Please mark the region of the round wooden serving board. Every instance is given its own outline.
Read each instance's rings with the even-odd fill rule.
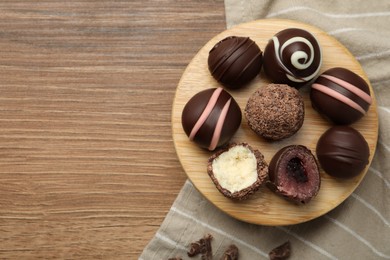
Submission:
[[[295,21],[274,19],[265,19],[242,24],[219,34],[209,41],[196,55],[185,70],[178,85],[173,105],[172,118],[172,127],[174,144],[180,161],[187,175],[194,185],[207,199],[224,212],[236,218],[246,222],[265,225],[287,225],[301,223],[323,215],[340,204],[352,193],[362,180],[367,172],[368,167],[358,176],[351,179],[341,180],[331,177],[321,170],[322,183],[319,193],[313,200],[306,205],[296,205],[275,194],[264,186],[246,201],[234,201],[224,197],[215,187],[206,170],[207,160],[213,153],[200,148],[188,139],[182,128],[181,121],[181,115],[183,108],[190,98],[201,90],[221,86],[218,82],[212,78],[208,69],[207,61],[209,50],[219,41],[228,36],[247,36],[256,42],[262,51],[271,37],[281,30],[292,27],[304,29],[315,35],[319,42],[323,52],[323,63],[321,72],[333,67],[342,67],[347,68],[361,76],[369,83],[368,79],[360,65],[347,49],[335,39],[323,31],[315,27]],[[305,101],[305,118],[303,126],[293,137],[277,142],[269,142],[257,136],[248,126],[244,114],[240,128],[231,140],[233,142],[247,142],[262,153],[268,163],[276,152],[283,147],[292,144],[306,145],[315,155],[316,142],[324,131],[331,127],[331,123],[323,119],[311,106],[308,86],[299,90]],[[378,135],[378,120],[376,100],[371,85],[370,86],[373,102],[367,114],[352,126],[361,132],[369,144],[370,152],[369,162],[371,163],[376,147]],[[258,88],[270,83],[262,70],[259,76],[248,85],[241,89],[235,90],[226,89],[235,99],[243,110],[250,95]]]

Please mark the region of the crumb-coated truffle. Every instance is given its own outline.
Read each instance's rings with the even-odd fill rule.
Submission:
[[[314,35],[305,30],[296,28],[290,28],[278,32],[268,43],[265,48],[263,62],[264,70],[267,75],[274,83],[287,84],[294,87],[301,87],[315,78],[319,73],[322,63],[322,55],[320,46]]]
[[[372,98],[370,94],[370,90],[368,85],[365,80],[353,72],[344,68],[337,67],[328,70],[321,74],[311,86],[310,98],[314,109],[316,110],[326,118],[336,124],[352,124],[364,116],[368,110],[372,102]]]
[[[209,158],[207,168],[207,172],[218,190],[225,196],[232,199],[242,200],[257,191],[267,178],[268,174],[268,166],[261,152],[252,148],[248,143],[241,143],[239,144],[232,144],[218,151]]]
[[[360,174],[369,162],[370,149],[367,142],[360,132],[353,128],[348,126],[333,126],[324,133],[322,135],[318,141],[316,149],[316,153],[320,164],[326,173],[332,176],[340,178],[351,178]]]
[[[203,90],[192,97],[185,106],[182,112],[182,125],[185,132],[191,141],[193,141],[201,147],[212,151],[228,142],[238,129],[240,125],[242,117],[241,111],[239,106],[232,96],[221,87]]]
[[[208,58],[208,67],[211,74],[217,81],[229,88],[238,88],[243,86],[248,83],[258,75],[262,66],[262,52],[256,43],[248,37],[230,36],[220,41],[210,50]]]
[[[304,119],[304,104],[303,99],[299,93],[298,90],[287,85],[281,84],[270,84],[266,86],[258,89],[249,98],[244,112],[248,122],[249,127],[260,136],[272,140],[279,140],[290,137],[298,131],[302,127]]]
[[[288,199],[300,203],[307,203],[315,196],[316,196],[319,190],[321,181],[319,169],[317,162],[313,154],[307,147],[300,145],[289,145],[279,150],[273,157],[269,166],[269,179],[267,185],[270,189]]]

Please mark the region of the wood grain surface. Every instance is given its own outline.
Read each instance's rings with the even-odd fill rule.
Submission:
[[[218,42],[228,36],[238,36],[249,37],[257,43],[262,50],[275,33],[287,28],[302,28],[314,34],[322,48],[323,63],[321,67],[321,72],[334,67],[342,67],[347,68],[369,81],[361,66],[352,55],[342,44],[322,30],[307,24],[291,20],[265,19],[238,25],[217,35],[212,39],[201,49],[188,66],[180,80],[175,98],[172,119],[175,146],[180,160],[188,176],[198,190],[215,205],[223,211],[234,217],[247,222],[265,225],[288,225],[300,223],[319,217],[336,207],[348,197],[362,181],[367,171],[368,167],[359,175],[350,179],[341,180],[333,178],[321,170],[321,187],[317,196],[307,204],[299,206],[287,201],[264,187],[247,200],[238,202],[233,201],[223,196],[215,187],[207,173],[207,161],[212,153],[198,147],[193,143],[189,141],[181,126],[181,114],[185,105],[192,96],[204,89],[221,86],[217,81],[213,79],[208,70],[207,61],[209,50]],[[312,107],[309,96],[309,87],[299,89],[305,104],[305,118],[302,128],[292,137],[276,142],[269,142],[259,137],[250,129],[244,115],[240,128],[231,140],[236,143],[247,142],[253,147],[259,149],[269,163],[278,150],[288,145],[303,145],[307,147],[315,154],[317,142],[320,137],[332,124],[320,116]],[[373,101],[366,115],[352,126],[363,134],[370,148],[370,156],[369,161],[371,162],[375,152],[378,136],[378,115],[376,101],[373,90],[369,84]],[[257,89],[270,83],[263,71],[249,85],[237,90],[228,90],[240,106],[243,111],[250,96]]]
[[[48,1],[0,1],[0,259],[60,258],[73,259],[136,259],[157,230],[187,177],[177,158],[172,140],[171,125],[171,108],[176,87],[185,68],[197,51],[212,37],[225,29],[223,1],[175,1],[171,0],[141,1]]]

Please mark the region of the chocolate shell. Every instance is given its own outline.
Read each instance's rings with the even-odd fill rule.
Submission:
[[[369,86],[367,84],[361,77],[349,70],[344,68],[333,68],[322,73],[312,85],[311,88],[310,98],[314,109],[316,110],[326,118],[336,124],[340,124],[344,125],[354,123],[366,114],[372,102]]]
[[[217,188],[224,196],[232,199],[241,200],[247,199],[252,194],[260,188],[267,178],[268,172],[268,166],[261,152],[252,148],[248,143],[241,143],[239,144],[231,144],[227,147],[220,150],[211,156],[208,161],[207,170],[208,174]]]
[[[276,153],[272,159],[269,166],[269,180],[266,185],[273,191],[292,201],[302,203],[308,203],[312,198],[316,196],[319,191],[321,181],[319,169],[317,162],[314,156],[307,147],[300,145],[291,145],[283,148]]]
[[[185,132],[191,141],[193,141],[201,147],[211,151],[227,143],[236,132],[240,125],[242,117],[241,111],[239,106],[232,96],[228,92],[221,88],[214,88],[210,89],[207,89],[196,94],[186,104],[182,112],[182,125]]]
[[[210,50],[208,58],[208,67],[211,74],[217,81],[229,88],[235,89],[241,87],[249,82],[259,74],[262,66],[262,53],[257,44],[248,37],[242,37],[230,36],[220,41]]]
[[[305,111],[304,110],[304,101],[297,89],[296,89],[284,84],[270,84],[266,86],[258,89],[249,98],[244,112],[248,122],[249,127],[257,134],[262,137],[271,140],[280,140],[294,135],[303,125]]]
[[[351,178],[360,174],[369,162],[369,157],[370,153],[368,144],[360,132],[353,128],[348,126],[333,126],[324,133],[323,134],[318,141],[316,149],[317,157],[321,166],[328,175],[340,178]]]
[[[273,83],[287,84],[294,87],[301,87],[314,79],[319,73],[322,63],[322,54],[320,46],[315,37],[310,33],[304,30],[295,28],[290,28],[278,32],[267,44],[264,51],[263,64],[266,75],[270,78]]]

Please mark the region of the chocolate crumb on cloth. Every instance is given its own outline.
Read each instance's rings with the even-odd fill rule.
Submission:
[[[190,249],[187,253],[188,256],[191,257],[201,254],[201,256],[202,260],[207,260],[212,259],[212,252],[211,241],[213,237],[211,234],[208,234],[199,240],[190,244]]]
[[[239,250],[236,245],[231,244],[228,248],[224,253],[223,258],[222,256],[221,260],[238,260],[239,258]]]
[[[289,240],[281,245],[273,249],[269,252],[269,256],[270,260],[282,260],[287,259],[290,257],[291,253],[291,245]]]

